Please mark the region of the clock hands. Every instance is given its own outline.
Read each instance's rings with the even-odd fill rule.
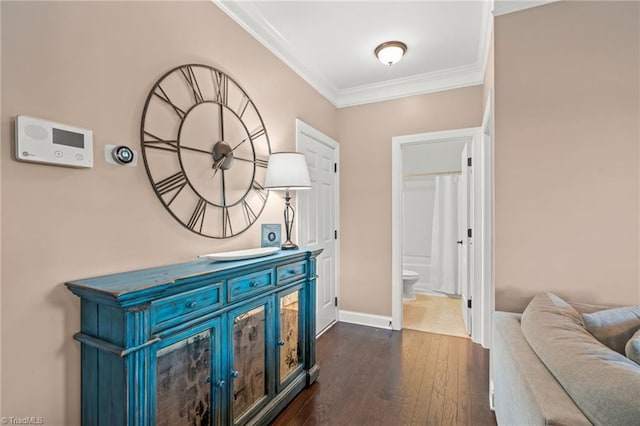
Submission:
[[[226,155],[216,163],[214,163],[212,167],[213,169],[213,174],[211,175],[211,179],[213,179],[218,171],[218,170],[222,170],[224,173],[224,169],[222,168],[222,164],[226,159],[227,158]]]
[[[224,109],[222,105],[220,105],[219,112],[219,121],[220,137],[220,141],[224,141],[224,128],[223,109]]]
[[[182,144],[177,144],[176,143],[177,147],[173,149],[166,148],[165,149],[175,151],[177,148],[201,153],[214,156],[214,165],[211,167],[214,168],[219,167],[221,162],[223,162],[238,148],[245,142],[250,138],[246,138],[243,140],[228,151],[224,153],[216,153],[216,146],[214,146],[214,151],[206,150],[189,146]],[[229,147],[227,143],[222,140],[215,145],[221,144],[228,148]],[[220,158],[216,159],[216,154],[222,155]],[[166,141],[162,141],[162,143],[170,143]],[[234,158],[234,156],[230,156]]]
[[[230,152],[225,155],[225,157],[232,153],[241,145],[249,138],[245,138],[244,140],[239,143],[232,149],[231,150]]]
[[[223,156],[216,160],[215,157],[215,145],[214,148],[214,163],[212,167],[214,171],[211,178],[212,180],[214,178],[218,170],[222,169],[224,171],[225,168],[223,166],[227,161],[229,159],[234,159],[233,152],[250,138],[246,138],[240,142],[227,152],[221,155]],[[225,147],[229,147],[229,145],[222,141],[220,143],[224,144]],[[230,168],[232,163],[230,163],[226,169]]]
[[[215,176],[217,172],[220,168],[218,165],[219,164],[214,164],[213,168],[214,170],[213,174],[212,174],[211,178],[212,180]]]

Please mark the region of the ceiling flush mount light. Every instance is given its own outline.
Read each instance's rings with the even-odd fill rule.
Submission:
[[[403,56],[407,50],[407,46],[403,42],[397,41],[390,41],[381,44],[375,48],[374,52],[376,56],[383,64],[391,66],[401,60]]]

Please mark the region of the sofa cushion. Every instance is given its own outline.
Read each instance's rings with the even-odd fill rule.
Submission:
[[[640,417],[640,405],[637,400],[640,393],[640,366],[622,355],[608,348],[598,341],[584,328],[580,314],[573,308],[556,295],[545,293],[534,297],[523,314],[520,326],[528,342],[542,361],[589,420],[595,425],[635,425]]]
[[[582,314],[583,321],[586,329],[600,342],[617,352],[623,354],[625,353],[625,345],[637,330],[640,329],[640,306],[628,306],[603,310],[592,313],[586,313]]]
[[[632,360],[638,364],[640,364],[640,330],[638,330],[627,343],[625,347],[625,352],[627,357]]]
[[[544,364],[539,359],[523,335],[520,322],[521,314],[496,311],[494,315],[493,343],[490,351],[494,389],[495,415],[499,425],[580,426],[592,426],[592,423],[588,420]]]

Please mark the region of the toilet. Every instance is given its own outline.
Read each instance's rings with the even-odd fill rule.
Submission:
[[[416,284],[420,277],[418,273],[414,271],[410,270],[403,269],[402,280],[403,278],[403,300],[414,300],[415,298],[414,285]]]

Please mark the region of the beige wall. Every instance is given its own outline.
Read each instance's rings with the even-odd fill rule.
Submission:
[[[533,294],[542,291],[553,291],[572,300],[611,304],[639,303],[639,118],[639,4],[635,2],[560,2],[498,17],[495,21],[495,214],[496,310],[521,310]]]
[[[105,164],[101,154],[104,144],[125,144],[137,148],[142,105],[153,83],[165,71],[181,63],[200,62],[220,67],[238,80],[254,99],[268,128],[273,150],[294,148],[294,119],[298,117],[341,143],[341,309],[391,316],[391,140],[393,136],[479,126],[487,91],[494,87],[493,55],[495,59],[496,131],[496,308],[518,310],[537,291],[555,291],[571,299],[605,303],[640,303],[639,114],[639,4],[557,3],[496,18],[495,52],[492,47],[484,85],[337,110],[214,6],[206,1],[196,3],[150,2],[114,3],[1,3],[2,83],[0,171],[1,247],[2,416],[43,416],[49,425],[79,424],[79,345],[70,338],[79,328],[79,302],[61,284],[67,280],[191,259],[199,253],[253,247],[259,242],[258,227],[232,240],[210,240],[187,232],[164,210],[151,188],[143,167],[125,168]],[[26,114],[94,129],[95,165],[90,171],[19,163],[13,160],[13,120],[16,114]],[[260,222],[281,222],[282,198],[271,197]],[[116,238],[116,230],[127,231],[129,238]]]
[[[395,136],[479,126],[481,122],[482,86],[465,88],[346,108],[339,110],[339,140],[341,144],[341,188],[340,203],[341,237],[340,309],[379,315],[391,316],[391,139]]]
[[[79,329],[79,301],[62,286],[67,280],[194,259],[197,254],[259,246],[259,225],[233,240],[214,240],[193,235],[174,220],[159,202],[148,181],[143,165],[133,168],[105,164],[103,154],[104,144],[126,144],[139,150],[139,129],[143,104],[155,80],[170,68],[185,63],[204,63],[220,67],[236,79],[253,98],[266,124],[274,150],[293,150],[297,116],[332,137],[337,139],[337,110],[209,1],[197,2],[114,2],[106,3],[84,2],[2,2],[2,150],[2,328],[2,416],[43,416],[47,425],[79,425],[80,405],[80,345],[71,338]],[[13,160],[13,121],[16,114],[27,114],[94,130],[94,169],[84,170],[22,163]],[[283,209],[282,197],[271,196],[260,222],[280,223]]]

